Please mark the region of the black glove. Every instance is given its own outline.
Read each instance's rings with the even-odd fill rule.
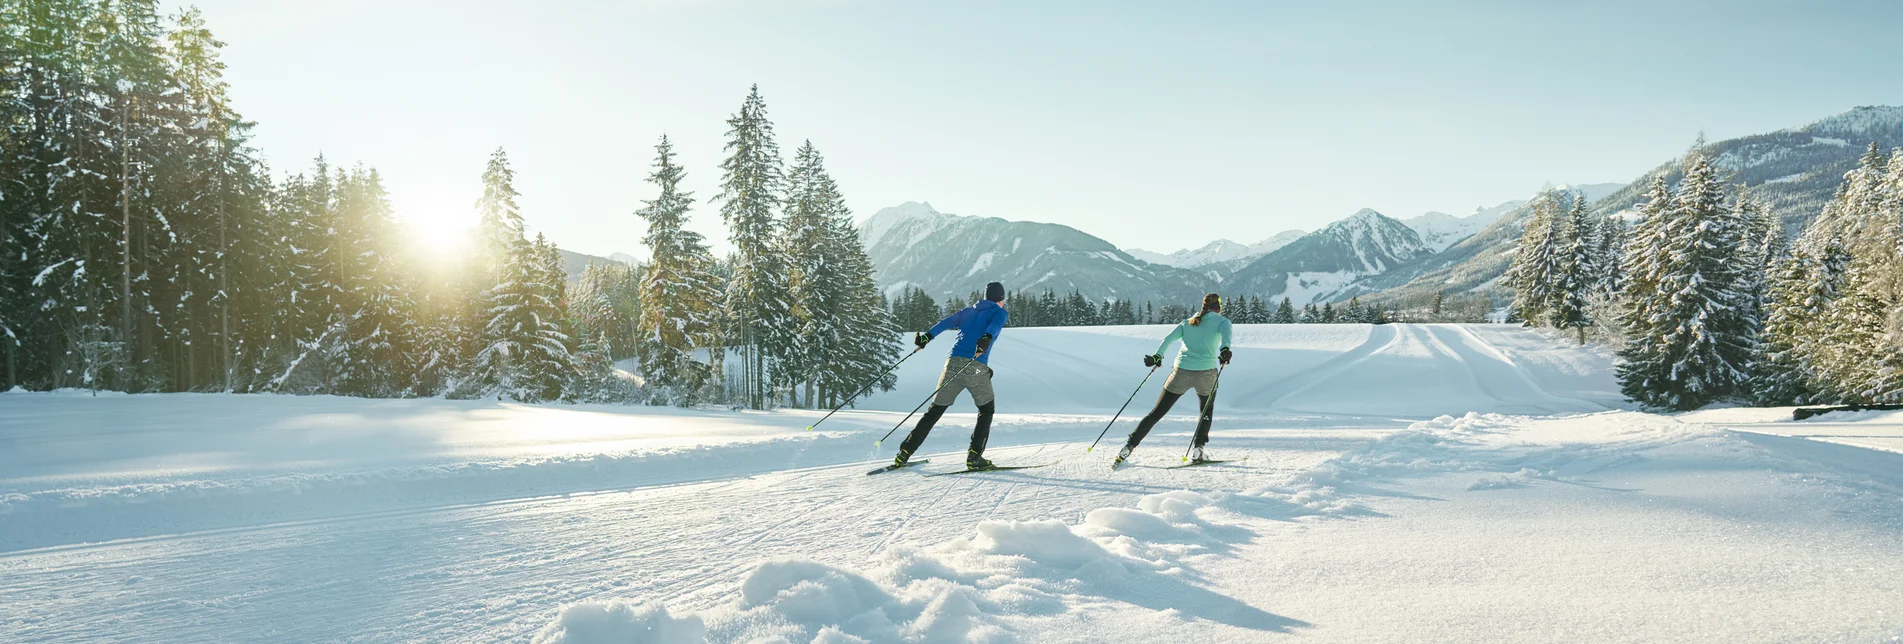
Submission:
[[[927,332],[920,332],[915,335],[914,341],[916,346],[921,349],[925,347],[934,337],[933,335]]]
[[[990,334],[985,334],[976,340],[974,357],[984,355],[987,351],[992,342],[993,338]]]
[[[1147,355],[1143,358],[1145,367],[1149,367],[1154,368],[1160,365],[1164,358],[1159,354]]]
[[[1232,360],[1232,353],[1229,347],[1224,347],[1220,349],[1219,357],[1219,361],[1222,365],[1226,365]]]

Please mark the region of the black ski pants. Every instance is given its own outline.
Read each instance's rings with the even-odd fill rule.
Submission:
[[[1155,406],[1140,422],[1136,428],[1130,435],[1126,443],[1127,448],[1134,449],[1147,435],[1151,430],[1169,411],[1183,394],[1170,392],[1166,390],[1159,397]],[[1213,421],[1213,406],[1209,397],[1198,394],[1200,414],[1193,442],[1193,446],[1203,446],[1208,442],[1210,429]]]
[[[921,418],[918,423],[901,444],[899,454],[907,460],[924,442],[935,424],[950,406],[934,404]],[[995,409],[995,400],[978,406],[978,413],[967,458],[968,460],[981,457],[987,444],[989,431]]]

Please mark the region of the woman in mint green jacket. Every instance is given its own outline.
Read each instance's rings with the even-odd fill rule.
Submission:
[[[1162,363],[1164,353],[1172,343],[1180,340],[1184,348],[1179,354],[1173,369],[1155,406],[1141,421],[1131,434],[1113,464],[1113,468],[1121,467],[1135,448],[1184,393],[1193,387],[1197,392],[1201,412],[1191,450],[1192,461],[1206,461],[1203,450],[1213,419],[1213,395],[1219,366],[1228,364],[1231,358],[1232,323],[1220,314],[1222,303],[1219,295],[1212,293],[1203,298],[1201,311],[1173,329],[1153,354],[1144,356],[1145,367],[1156,367]]]

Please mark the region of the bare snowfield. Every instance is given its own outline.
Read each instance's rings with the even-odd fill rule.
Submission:
[[[0,641],[486,641],[647,642],[1558,641],[1903,642],[1903,413],[1834,414],[1792,423],[1788,409],[1720,409],[1668,417],[1628,410],[1619,402],[1608,356],[1504,325],[1253,325],[1238,327],[1236,364],[1223,377],[1212,453],[1236,462],[1177,470],[1194,411],[1181,407],[1138,450],[1135,467],[1112,473],[1107,460],[1162,385],[1159,372],[1095,453],[1083,450],[1145,373],[1136,359],[1154,347],[1164,327],[1011,329],[996,348],[999,415],[989,455],[1002,463],[1053,464],[1030,470],[926,478],[958,467],[973,410],[962,400],[925,445],[926,467],[867,478],[897,443],[872,444],[930,391],[944,347],[935,345],[903,366],[898,387],[805,432],[820,414],[288,396],[0,394]]]

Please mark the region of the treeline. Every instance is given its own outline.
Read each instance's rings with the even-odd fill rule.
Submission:
[[[1874,143],[1828,203],[1792,243],[1777,218],[1743,187],[1728,187],[1710,158],[1696,147],[1682,162],[1683,178],[1674,186],[1656,177],[1628,230],[1618,219],[1587,217],[1577,197],[1542,195],[1507,278],[1515,290],[1514,314],[1531,325],[1598,333],[1618,348],[1621,389],[1631,399],[1655,407],[1685,410],[1720,401],[1776,406],[1826,402],[1893,403],[1903,399],[1903,261],[1903,150],[1885,154]]]
[[[738,252],[715,262],[698,235],[682,228],[694,199],[677,188],[682,174],[664,137],[649,181],[661,194],[641,209],[654,259],[640,268],[591,266],[570,289],[555,246],[528,231],[516,204],[513,171],[501,149],[488,160],[477,209],[482,217],[470,253],[449,261],[422,262],[409,249],[375,169],[335,167],[320,157],[306,172],[275,179],[248,142],[251,124],[230,107],[215,40],[194,9],[163,20],[150,0],[0,2],[0,297],[0,340],[8,388],[327,393],[362,396],[494,396],[517,400],[704,402],[819,404],[870,379],[898,352],[892,326],[838,190],[809,142],[785,173],[757,90],[731,120],[720,202]],[[611,363],[638,355],[642,379],[620,378]],[[732,388],[723,360],[738,356]]]
[[[1183,321],[1196,312],[1191,306],[1176,304],[1157,305],[1147,301],[1140,305],[1124,300],[1093,301],[1076,291],[1061,296],[1051,289],[1038,293],[1020,290],[1010,294],[1005,303],[1011,314],[1011,327],[1095,326],[1154,324],[1173,324]],[[1273,306],[1257,295],[1226,299],[1223,314],[1234,322],[1247,324],[1348,323],[1386,324],[1392,321],[1389,311],[1362,304],[1358,297],[1338,306],[1333,303],[1308,304],[1298,309],[1287,296]],[[981,297],[975,290],[965,300],[949,299],[941,305],[922,289],[910,286],[891,302],[891,315],[902,329],[924,329]]]

